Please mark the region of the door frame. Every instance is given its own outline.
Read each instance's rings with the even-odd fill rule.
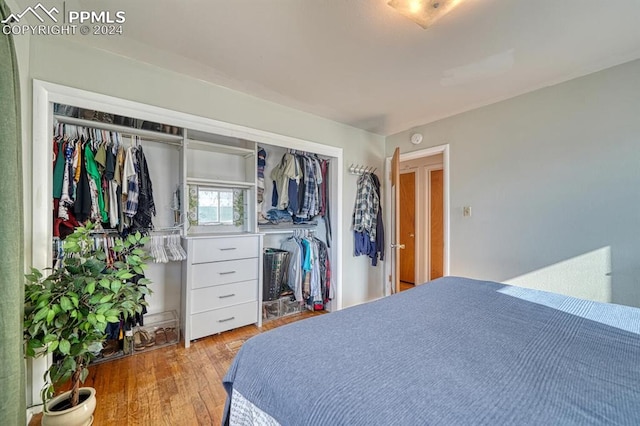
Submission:
[[[428,219],[424,230],[425,246],[423,254],[427,265],[425,274],[429,282],[431,279],[431,234],[432,226],[431,203],[431,172],[439,170],[443,170],[443,179],[444,177],[444,167],[440,165],[433,165],[424,167],[427,192],[426,207],[428,214]],[[443,180],[443,197],[444,195],[444,178]],[[443,218],[443,233],[444,231],[444,216]],[[443,207],[443,217],[444,215],[444,205]],[[443,257],[443,264],[444,262],[444,255]],[[444,264],[443,266],[443,272],[444,270]]]
[[[450,148],[449,144],[441,145],[410,152],[400,154],[400,161],[407,161],[442,154],[443,158],[442,166],[443,174],[443,231],[444,235],[443,264],[443,276],[450,275],[450,215],[451,211],[450,206]],[[385,189],[384,200],[385,204],[384,213],[390,228],[393,226],[392,219],[392,206],[391,165],[391,156],[385,158]],[[395,266],[393,261],[393,257],[389,256],[390,262],[384,262],[383,291],[384,296],[391,295],[392,277]],[[387,244],[386,250],[391,250]]]

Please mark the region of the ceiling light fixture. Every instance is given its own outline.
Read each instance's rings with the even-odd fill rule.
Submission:
[[[387,4],[398,11],[402,15],[412,20],[425,29],[432,25],[436,21],[449,12],[463,0],[390,0]]]

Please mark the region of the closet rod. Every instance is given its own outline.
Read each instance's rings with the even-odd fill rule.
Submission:
[[[144,139],[168,144],[178,146],[182,146],[183,136],[164,134],[147,130],[133,128],[125,126],[82,119],[58,115],[54,115],[54,119],[61,123],[110,131],[114,131],[129,136],[138,136]]]
[[[179,231],[181,232],[183,227],[183,223],[178,225],[167,227],[163,227],[152,229],[149,230],[150,233],[171,232],[175,232]]]
[[[136,229],[135,232],[139,231],[144,233],[145,232],[151,233],[170,232],[177,232],[182,230],[182,224],[180,225],[166,227],[162,227],[151,229]],[[121,232],[117,229],[112,229],[108,228],[106,229],[93,229],[89,234],[96,235],[119,234]],[[54,237],[54,241],[57,237]]]

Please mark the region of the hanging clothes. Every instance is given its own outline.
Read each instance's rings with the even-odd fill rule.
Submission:
[[[81,143],[77,143],[76,147],[76,151],[78,158],[78,166],[76,172],[77,179],[76,194],[74,205],[74,212],[76,219],[80,222],[84,222],[89,219],[91,213],[92,207],[91,190],[89,184],[89,179],[87,174],[83,151],[84,140],[81,138]]]
[[[265,186],[264,175],[264,170],[266,165],[266,161],[267,153],[265,149],[259,146],[258,145],[257,156],[257,202],[260,206],[263,203]]]
[[[138,183],[138,175],[136,162],[135,147],[129,147],[126,153],[123,174],[124,183],[122,192],[126,197],[126,202],[124,210],[125,215],[130,218],[134,217],[137,211],[138,207],[139,188]]]
[[[154,204],[152,184],[149,173],[148,165],[144,154],[142,146],[138,146],[135,153],[136,157],[138,177],[139,186],[138,203],[138,207],[135,215],[133,219],[133,229],[151,229],[153,226],[152,221],[152,217],[156,215],[155,202]]]
[[[284,210],[288,208],[289,204],[289,179],[299,179],[300,176],[296,166],[296,158],[291,154],[285,153],[282,158],[280,164],[272,170],[271,177],[274,183],[274,190],[272,198],[272,206],[275,207],[279,210]]]
[[[116,170],[114,176],[114,180],[116,183],[116,192],[118,201],[118,228],[119,232],[123,232],[128,219],[124,211],[124,203],[126,203],[126,196],[124,186],[127,182],[124,176],[125,150],[121,145],[118,149],[116,156]]]
[[[378,258],[382,261],[384,258],[385,247],[384,226],[383,221],[382,208],[379,206],[376,222],[375,252],[374,252],[372,257],[370,253],[370,257],[372,258],[372,266],[376,266]],[[379,200],[381,200],[381,190],[380,192],[381,185],[380,181],[377,175],[371,173],[371,177]]]
[[[366,255],[370,257],[372,265],[376,267],[378,260],[384,260],[384,226],[382,220],[382,210],[380,204],[381,195],[379,178],[374,173],[365,173],[358,177],[356,199],[352,220],[352,226],[354,234],[354,256]]]
[[[156,208],[153,196],[153,187],[148,163],[141,146],[126,148],[122,146],[120,133],[60,124],[54,128],[53,149],[53,189],[54,209],[53,213],[54,235],[59,236],[63,239],[76,227],[88,220],[98,224],[98,228],[109,227],[123,232],[133,225],[136,230],[144,230],[153,228],[152,218],[156,215]]]
[[[295,238],[291,237],[282,242],[280,248],[289,252],[290,254],[290,260],[288,264],[286,279],[287,284],[292,291],[293,289],[296,300],[301,301],[303,300],[302,289],[302,265],[303,263],[301,243]]]
[[[277,210],[287,212],[294,224],[311,223],[316,216],[326,217],[327,213],[327,184],[328,160],[321,160],[314,155],[286,152],[277,167],[272,170],[271,177],[274,183],[272,194],[272,206]],[[277,214],[271,214],[277,217],[282,216]],[[268,218],[271,223],[275,223]]]
[[[317,238],[296,233],[296,234],[282,242],[280,249],[290,252],[290,259],[287,267],[286,278],[287,285],[293,290],[296,300],[304,303],[314,310],[322,310],[327,302],[332,298],[330,279],[330,256],[326,244]]]
[[[330,198],[328,195],[328,188],[330,188],[329,179],[329,160],[323,160],[322,164],[323,190],[324,197],[323,210],[320,214],[324,217],[325,221],[327,243],[328,247],[331,247],[332,235],[331,223],[330,214]]]
[[[66,141],[64,141],[59,137],[54,137],[54,153],[55,157],[54,161],[53,180],[53,198],[60,198],[62,193],[65,159],[64,150],[66,145]]]
[[[89,182],[92,200],[91,220],[95,221],[106,222],[108,221],[108,216],[105,207],[104,199],[102,191],[101,176],[99,172],[97,164],[95,161],[94,153],[91,149],[90,144],[86,144],[85,151],[86,170],[90,178]]]
[[[299,157],[303,165],[302,169],[304,174],[303,183],[304,198],[300,210],[296,216],[302,219],[307,219],[317,215],[319,211],[318,206],[318,192],[315,162],[307,156],[303,155]]]
[[[352,223],[354,231],[359,232],[368,232],[371,241],[375,241],[376,233],[376,225],[380,201],[372,178],[370,173],[364,173],[358,180],[357,194],[355,203]]]
[[[326,244],[317,238],[313,238],[318,247],[318,260],[320,280],[321,292],[322,298],[324,303],[326,303],[332,298],[330,292],[331,294],[330,275],[330,265],[328,248]]]
[[[64,220],[69,220],[70,218],[69,207],[73,206],[73,195],[75,191],[75,183],[72,177],[73,177],[75,172],[73,168],[74,148],[73,149],[74,141],[69,141],[66,145],[64,151],[65,162],[64,169],[62,189],[58,211],[58,217]],[[55,193],[54,198],[55,200]]]
[[[107,181],[110,203],[109,204],[109,224],[111,228],[116,228],[119,222],[119,213],[120,197],[118,192],[119,186],[119,181],[116,180],[116,175],[120,173],[117,167],[117,148],[115,145],[107,151],[106,160],[105,178]]]

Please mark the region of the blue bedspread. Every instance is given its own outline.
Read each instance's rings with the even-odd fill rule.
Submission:
[[[255,336],[243,345],[223,381],[229,396],[234,388],[256,406],[283,425],[581,425],[605,424],[640,425],[640,309],[580,300],[565,296],[463,278],[447,277],[381,300],[298,322]]]

